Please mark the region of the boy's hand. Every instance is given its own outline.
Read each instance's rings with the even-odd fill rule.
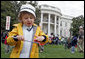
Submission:
[[[42,36],[36,36],[35,34],[36,39],[34,40],[43,41],[44,39],[44,37]]]
[[[24,37],[20,35],[16,37],[18,38],[16,39],[24,41]]]

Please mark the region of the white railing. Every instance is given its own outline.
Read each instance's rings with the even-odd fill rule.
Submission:
[[[50,6],[45,5],[41,5],[41,9],[53,10],[54,11],[61,12],[61,10],[59,8]]]

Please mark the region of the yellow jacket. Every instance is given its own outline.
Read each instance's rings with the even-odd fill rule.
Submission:
[[[23,35],[22,24],[23,23],[19,23],[19,25],[18,23],[16,27],[15,25],[15,28],[10,32],[8,37],[7,40],[7,44],[12,45],[10,46],[15,46],[12,51],[10,57],[11,58],[19,58],[21,50],[22,50],[23,46],[23,41],[14,41],[14,39],[10,36],[19,35]],[[44,33],[40,28],[40,27],[35,24],[33,24],[33,35],[34,33],[33,38],[34,39],[37,37],[34,37],[34,35],[40,36],[45,35],[46,37],[46,41],[44,42],[39,42],[42,43],[47,43],[48,41],[48,36],[44,34]],[[30,54],[30,58],[39,58],[39,54],[38,45],[37,43],[33,43],[32,46]],[[33,41],[34,41],[35,40],[33,40]]]

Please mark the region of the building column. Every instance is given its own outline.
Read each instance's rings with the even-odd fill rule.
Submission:
[[[59,16],[58,23],[58,34],[60,38],[60,18]]]
[[[55,14],[55,18],[54,29],[54,34],[56,37],[56,16]]]
[[[48,36],[50,36],[50,14],[48,14]]]
[[[42,30],[42,26],[43,18],[43,13],[41,13],[41,19],[40,24]]]

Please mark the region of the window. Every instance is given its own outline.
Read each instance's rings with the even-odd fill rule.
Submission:
[[[57,20],[59,20],[59,16],[57,16]]]
[[[65,22],[65,26],[67,26],[67,22]]]
[[[62,26],[62,22],[61,20],[60,26]]]
[[[58,25],[59,16],[57,16],[56,24],[57,23]]]
[[[62,30],[60,30],[60,36],[62,36]]]
[[[54,15],[51,15],[50,22],[53,23],[54,23],[54,19],[55,21],[54,17],[55,19]]]
[[[43,14],[43,20],[44,22],[48,22],[48,14]]]

